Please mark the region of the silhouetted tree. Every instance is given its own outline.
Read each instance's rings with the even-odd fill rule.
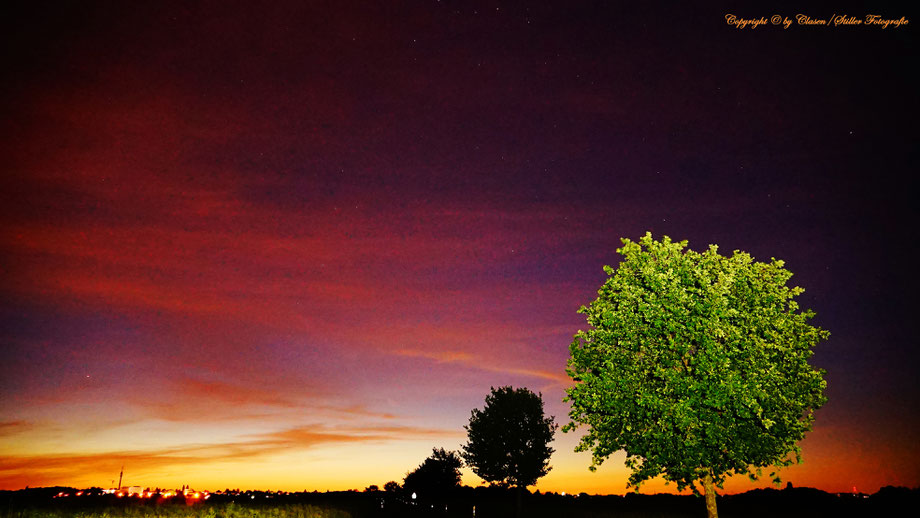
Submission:
[[[825,403],[823,373],[807,363],[813,347],[830,333],[807,324],[814,312],[800,310],[793,298],[805,290],[785,286],[791,275],[782,261],[756,262],[747,253],[736,251],[729,257],[720,256],[714,244],[702,253],[686,250],[687,242],[655,241],[649,232],[636,243],[624,238],[618,253],[625,256],[616,269],[603,267],[609,277],[598,292],[598,299],[578,311],[587,315],[588,331],[578,331],[571,346],[567,372],[576,383],[565,391],[572,407],[565,432],[584,424],[590,428],[575,451],[593,451],[592,469],[618,450],[626,450],[631,487],[659,475],[683,488],[702,482],[709,517],[717,516],[715,489],[731,474],[759,475],[762,467],[790,465],[790,454],[800,461],[798,442],[810,430],[814,411]]]
[[[401,487],[398,482],[394,481],[390,481],[384,484],[384,491],[393,493],[397,492],[401,490]]]
[[[507,487],[512,486],[520,488],[535,484],[538,479],[550,471],[549,460],[554,450],[547,444],[552,441],[557,427],[552,416],[545,418],[542,397],[525,388],[516,389],[508,386],[495,389],[486,397],[483,410],[473,409],[469,424],[464,427],[468,433],[468,443],[462,447],[462,457],[477,475],[488,482]]]
[[[504,487],[516,487],[516,516],[522,516],[522,495],[528,485],[532,485],[550,470],[549,459],[554,450],[547,445],[552,440],[557,427],[552,416],[545,418],[542,397],[524,388],[517,389],[508,386],[497,389],[491,387],[491,393],[487,395],[483,410],[473,409],[469,424],[464,427],[468,433],[468,443],[462,447],[464,460],[479,477],[493,484]]]
[[[455,452],[446,450],[442,448],[434,448],[432,455],[428,458],[413,471],[407,474],[404,480],[403,488],[409,493],[415,492],[419,501],[443,504],[454,489],[460,486],[462,461],[459,455]]]

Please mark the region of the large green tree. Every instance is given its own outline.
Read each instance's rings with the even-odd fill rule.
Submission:
[[[738,251],[727,257],[719,254],[714,244],[701,254],[687,248],[687,242],[674,242],[666,236],[657,242],[649,232],[636,243],[625,238],[617,252],[624,257],[616,269],[604,266],[608,277],[594,301],[578,310],[587,316],[588,330],[576,333],[567,370],[575,385],[567,389],[571,420],[564,432],[585,424],[589,428],[575,451],[592,451],[592,470],[617,450],[626,450],[626,465],[633,470],[627,485],[634,487],[658,475],[682,488],[703,486],[709,517],[716,517],[715,489],[731,474],[746,474],[756,479],[764,468],[802,462],[798,443],[811,428],[814,411],[825,403],[823,371],[809,365],[813,347],[830,333],[807,323],[814,313],[800,310],[794,299],[804,290],[786,285],[792,275],[780,260],[756,263],[749,254]]]

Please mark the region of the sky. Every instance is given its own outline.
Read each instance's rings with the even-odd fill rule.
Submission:
[[[460,2],[419,0],[388,2],[39,2],[1,9],[4,72],[0,87],[0,290],[0,489],[58,485],[111,487],[123,466],[125,486],[343,491],[401,479],[436,448],[459,449],[472,408],[481,408],[491,387],[510,385],[538,391],[558,424],[568,423],[565,367],[573,335],[587,324],[576,309],[594,299],[622,238],[668,235],[700,251],[711,243],[748,252],[758,260],[783,259],[804,293],[798,300],[832,336],[817,347],[811,363],[826,370],[828,400],[802,444],[804,464],[781,470],[783,481],[830,491],[875,491],[886,485],[920,486],[920,428],[916,328],[916,189],[908,186],[917,168],[916,18],[899,8],[853,8],[840,14],[910,20],[898,27],[798,25],[795,14],[827,19],[832,13],[768,7],[665,7],[614,2]],[[582,430],[556,434],[551,472],[535,485],[536,490],[623,494],[628,476],[621,451],[592,473],[589,453],[573,453]],[[792,24],[738,28],[725,20],[730,13],[742,18],[788,16]],[[727,493],[770,485],[742,478],[726,482]],[[643,486],[642,492],[675,491],[657,478]],[[483,483],[464,467],[464,484]]]

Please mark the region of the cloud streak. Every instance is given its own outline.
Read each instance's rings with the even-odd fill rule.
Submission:
[[[572,381],[563,373],[540,369],[533,369],[496,365],[489,360],[465,351],[441,351],[437,350],[431,351],[412,349],[401,349],[396,351],[397,355],[415,358],[421,358],[431,360],[441,364],[452,364],[468,368],[503,374],[509,374],[552,381],[554,385],[567,385]]]
[[[263,458],[280,453],[287,454],[327,446],[362,443],[381,444],[397,441],[457,438],[460,434],[455,430],[395,425],[342,426],[338,427],[316,424],[312,424],[249,436],[247,440],[209,444],[192,444],[149,450],[116,450],[91,454],[28,455],[0,457],[0,482],[4,487],[49,482],[59,483],[84,478],[89,474],[114,473],[121,464],[130,465],[133,472],[181,472],[184,467],[194,466],[200,468],[219,463]]]

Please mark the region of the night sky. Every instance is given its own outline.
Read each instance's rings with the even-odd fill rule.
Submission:
[[[670,236],[699,251],[714,242],[725,254],[740,248],[762,261],[780,257],[805,291],[799,301],[832,336],[818,346],[812,363],[827,370],[828,398],[803,446],[805,464],[781,471],[785,481],[832,491],[873,492],[886,485],[920,486],[920,430],[916,325],[917,189],[910,184],[918,169],[916,25],[920,19],[894,8],[840,8],[838,14],[910,19],[902,27],[730,26],[724,16],[831,16],[816,8],[636,7],[634,2],[415,2],[198,2],[50,2],[2,9],[3,70],[0,82],[0,243],[2,354],[0,365],[0,489],[45,485],[112,486],[124,464],[126,486],[335,490],[399,481],[437,446],[455,450],[466,438],[463,426],[493,386],[523,386],[542,393],[548,413],[567,423],[565,364],[573,334],[586,323],[576,309],[594,299],[622,237]],[[624,493],[627,475],[621,452],[591,474],[589,453],[572,453],[581,433],[557,434],[551,472],[535,486],[544,491]],[[770,485],[742,478],[725,484],[729,493]],[[643,492],[674,490],[655,479]],[[465,468],[464,483],[482,482]]]

